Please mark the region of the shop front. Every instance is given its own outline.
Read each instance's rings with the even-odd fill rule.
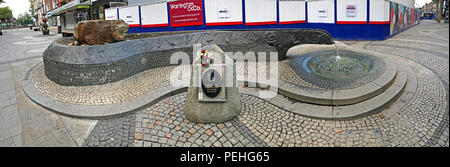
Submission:
[[[115,7],[120,6],[125,6],[127,1],[128,0],[93,0],[92,2],[93,14],[93,18],[91,19],[98,20],[105,20],[105,9],[111,8],[112,5],[115,5]]]
[[[90,13],[91,4],[90,0],[76,0],[68,3],[52,11],[52,17],[56,19],[56,23],[58,23],[59,28],[64,37],[67,36],[71,36],[73,35],[73,31],[76,24],[77,23],[81,21],[87,20],[91,20],[91,11]]]

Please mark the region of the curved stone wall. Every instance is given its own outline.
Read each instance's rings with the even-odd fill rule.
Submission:
[[[329,33],[323,30],[303,29],[283,29],[281,30],[210,31],[189,33],[155,37],[126,41],[104,45],[86,46],[70,46],[66,45],[68,39],[64,38],[54,42],[48,47],[43,56],[46,76],[51,80],[61,85],[70,86],[78,86],[99,85],[114,82],[126,78],[143,71],[150,69],[173,65],[177,64],[170,64],[170,55],[181,50],[189,55],[192,63],[193,44],[199,44],[203,45],[215,44],[222,48],[226,52],[278,52],[279,59],[284,59],[289,48],[301,44],[335,44]]]

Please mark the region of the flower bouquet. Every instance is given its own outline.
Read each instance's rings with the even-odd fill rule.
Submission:
[[[43,35],[49,35],[49,31],[47,21],[49,20],[45,17],[43,17],[42,20],[43,24],[42,25],[42,29]]]
[[[201,50],[201,51],[198,56],[194,61],[194,64],[201,64],[202,66],[203,67],[208,68],[211,63],[211,60],[209,56],[210,56],[208,51],[206,50]]]

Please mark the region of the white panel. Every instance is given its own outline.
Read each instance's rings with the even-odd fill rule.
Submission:
[[[389,21],[389,17],[387,17],[385,16],[389,16],[389,3],[384,0],[370,0],[370,21],[374,21],[379,22],[384,21]],[[386,9],[387,6],[387,11]],[[387,3],[388,5],[386,5]],[[387,18],[387,20],[385,19]]]
[[[108,8],[110,9],[105,9],[105,20],[116,20],[117,18],[117,8]]]
[[[385,13],[384,17],[384,21],[390,21],[390,3],[389,1],[385,1],[384,6],[384,12],[385,10],[384,14]]]
[[[308,3],[308,22],[311,23],[334,23],[334,1],[332,0],[317,0],[311,1],[313,0],[309,0]],[[319,13],[319,11],[322,12],[326,12],[324,13]]]
[[[337,21],[367,21],[367,1],[365,0],[337,0]],[[357,7],[353,10],[349,10],[346,8],[350,6],[354,6]]]
[[[279,10],[280,22],[295,21],[304,21],[305,19],[305,1],[303,0],[280,0],[279,3]]]
[[[139,25],[139,11],[138,6],[133,6],[129,7],[119,8],[119,19],[121,19],[125,21],[130,27],[130,25],[132,26]]]
[[[245,7],[246,23],[268,22],[275,21],[277,20],[276,4],[276,0],[245,0]]]
[[[203,2],[205,2],[205,6],[206,24],[210,23],[229,22],[243,22],[242,11],[242,0],[207,0]]]
[[[384,0],[370,0],[370,21],[384,21]]]
[[[143,27],[151,25],[159,25],[164,26],[169,23],[168,22],[167,5],[167,4],[165,1],[164,3],[160,3],[148,5],[141,6],[141,19],[142,25]]]

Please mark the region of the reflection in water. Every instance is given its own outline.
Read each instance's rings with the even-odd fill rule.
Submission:
[[[302,68],[309,73],[321,78],[329,80],[340,81],[353,80],[361,78],[368,75],[372,71],[373,67],[373,60],[365,56],[356,53],[348,52],[344,52],[340,53],[336,46],[336,53],[329,52],[327,53],[316,55],[310,55],[306,58],[293,58],[294,68]],[[301,64],[301,66],[295,65],[296,64]]]

